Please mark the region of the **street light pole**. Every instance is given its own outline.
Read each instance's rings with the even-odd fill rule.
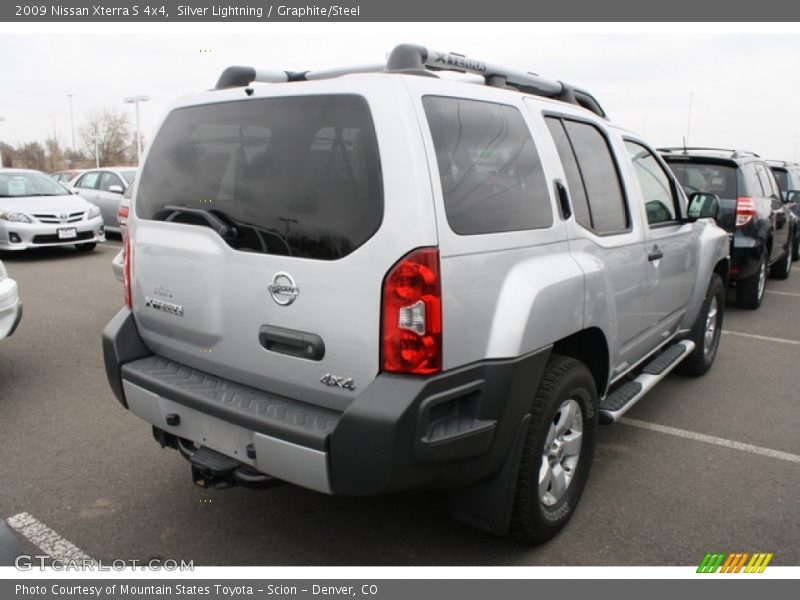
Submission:
[[[141,142],[140,117],[139,106],[140,102],[145,102],[150,100],[149,95],[137,95],[123,98],[124,103],[133,103],[135,106],[136,134],[137,160],[137,167],[141,162],[141,149],[142,151]]]
[[[73,107],[73,103],[72,99],[74,94],[68,94],[69,101],[70,105],[71,131],[72,143],[72,150],[74,155],[76,153],[75,140],[74,118]]]

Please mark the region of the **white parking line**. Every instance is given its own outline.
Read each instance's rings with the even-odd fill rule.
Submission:
[[[674,436],[715,445],[777,459],[800,464],[800,455],[793,454],[785,452],[726,439],[671,427],[656,424],[626,417],[622,417],[617,422],[627,425]]]
[[[6,519],[7,525],[23,536],[40,549],[51,558],[63,561],[95,561],[79,548],[39,521],[28,513],[23,512]]]
[[[774,337],[751,334],[727,330],[723,329],[722,333],[732,335],[743,337],[787,344],[794,345],[800,345],[800,341],[791,340],[787,339]]]
[[[782,295],[796,297],[800,297],[800,293],[784,292],[779,291],[765,290],[767,294],[768,293],[779,295]]]

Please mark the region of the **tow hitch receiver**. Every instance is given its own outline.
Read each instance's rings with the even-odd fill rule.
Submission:
[[[189,459],[191,464],[192,478],[195,484],[203,488],[225,489],[234,486],[233,472],[242,464],[220,453],[206,447],[200,447],[192,453]]]

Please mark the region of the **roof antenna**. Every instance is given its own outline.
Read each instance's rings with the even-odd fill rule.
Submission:
[[[690,129],[691,121],[692,103],[693,97],[693,93],[690,93],[687,121],[686,137],[684,139],[684,148],[686,148],[686,142],[689,138]]]
[[[684,135],[683,140],[683,154],[688,154],[688,152],[686,142],[686,138]]]

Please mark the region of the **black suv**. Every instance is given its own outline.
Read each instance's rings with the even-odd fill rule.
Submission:
[[[800,259],[800,164],[794,162],[776,161],[768,160],[767,162],[776,178],[781,189],[784,199],[789,203],[789,207],[795,216],[794,227],[794,243],[792,249],[792,257],[795,261]]]
[[[756,154],[750,152],[710,148],[679,148],[658,149],[687,193],[704,192],[716,194],[720,199],[720,211],[717,223],[730,234],[730,281],[735,285],[737,302],[744,308],[755,309],[759,307],[763,298],[767,274],[778,279],[787,279],[791,268],[794,227],[795,221],[769,165]]]

